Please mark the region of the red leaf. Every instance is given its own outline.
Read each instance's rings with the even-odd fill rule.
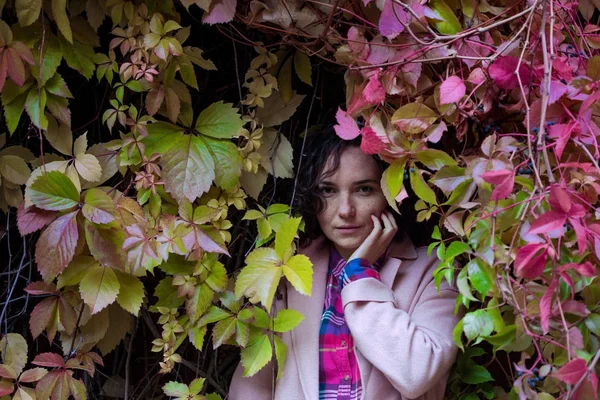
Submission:
[[[466,92],[466,87],[463,81],[460,77],[456,76],[451,76],[442,83],[440,87],[440,103],[441,105],[453,103],[460,101]]]
[[[34,206],[29,207],[25,210],[24,205],[24,201],[19,206],[17,212],[17,226],[19,231],[22,236],[29,234],[41,229],[53,221],[59,213],[55,211],[48,211],[40,209]]]
[[[559,81],[555,80],[551,80],[550,87],[548,104],[552,104],[559,100],[566,93],[568,89],[568,86]]]
[[[345,140],[351,140],[357,137],[360,133],[359,129],[355,120],[349,115],[340,108],[339,107],[336,114],[336,118],[338,125],[334,125],[334,130],[339,137]]]
[[[373,74],[370,78],[368,83],[363,91],[363,96],[368,103],[372,105],[377,105],[382,103],[385,99],[386,95],[385,90],[379,80],[377,74]]]
[[[507,197],[511,194],[514,187],[514,174],[511,170],[503,169],[505,170],[489,171],[485,173],[481,176],[485,181],[497,185],[493,191],[491,196],[491,200],[497,200],[502,199]]]
[[[385,144],[371,127],[365,126],[361,131],[362,136],[361,147],[360,145],[362,151],[367,154],[376,154],[382,152],[386,148]]]
[[[591,262],[587,261],[586,262],[582,264],[574,263],[570,263],[563,265],[560,267],[560,271],[563,272],[569,269],[574,269],[580,273],[582,275],[586,277],[590,277],[594,276],[595,272],[595,268],[593,264]]]
[[[576,122],[566,124],[554,124],[548,128],[548,133],[549,137],[556,139],[554,150],[556,157],[560,159],[566,145],[572,134],[576,128],[578,126]]]
[[[5,83],[7,75],[7,64],[6,59],[5,52],[0,52],[0,92],[1,92]]]
[[[535,234],[546,233],[558,229],[562,228],[567,219],[564,214],[553,211],[548,211],[536,219],[529,230],[528,234]]]
[[[386,0],[379,21],[379,32],[385,37],[390,40],[394,38],[404,31],[404,26],[401,22],[405,24],[408,22],[408,17],[407,13],[402,6],[395,4],[393,0]]]
[[[577,383],[582,376],[586,373],[587,369],[586,361],[580,358],[577,358],[572,360],[559,369],[554,375],[558,379],[566,383],[573,385]]]
[[[47,353],[42,353],[37,355],[31,363],[38,366],[46,367],[57,368],[64,368],[66,365],[62,357],[55,353],[45,352]]]
[[[502,170],[489,171],[482,174],[481,177],[483,179],[487,182],[496,185],[501,184],[506,178],[512,174],[512,170],[504,169]]]
[[[498,58],[489,68],[489,74],[496,84],[500,89],[510,90],[518,86],[518,80],[515,71],[517,71],[518,59],[512,56],[504,56]],[[519,75],[524,86],[529,83],[530,69],[525,65],[522,62],[519,68]]]
[[[30,329],[33,339],[35,339],[47,328],[52,318],[56,319],[57,305],[57,297],[51,297],[43,300],[35,306],[31,313],[29,323]],[[49,331],[48,336],[49,343],[52,343],[55,335]]]
[[[566,300],[561,306],[563,312],[583,317],[587,316],[591,313],[587,307],[584,303],[574,300]]]
[[[553,279],[550,285],[542,297],[539,303],[540,317],[541,324],[544,335],[548,333],[549,329],[549,323],[552,312],[552,299],[556,288],[558,283],[558,279]]]
[[[205,232],[198,228],[196,229],[197,239],[198,243],[201,248],[207,252],[209,252],[229,255],[228,251],[219,246],[215,241],[208,236]]]
[[[56,287],[54,284],[50,284],[42,281],[37,281],[29,284],[24,290],[28,293],[32,295],[48,295],[56,293]]]
[[[568,193],[566,190],[558,185],[551,185],[550,191],[549,202],[553,209],[557,211],[561,212],[565,214],[570,212],[572,206],[572,202]]]
[[[531,279],[538,277],[544,270],[548,254],[547,251],[547,244],[534,243],[532,244],[528,244],[520,248],[517,254],[514,264],[515,276]],[[542,251],[540,255],[535,256],[540,250]]]
[[[76,219],[78,211],[74,211],[60,217],[50,224],[44,231],[37,242],[35,256],[39,271],[46,282],[50,282],[64,270],[72,259],[74,255],[79,235]]]
[[[577,240],[579,252],[580,255],[583,255],[587,247],[587,237],[585,228],[581,224],[579,220],[574,218],[569,218],[569,222],[573,228],[575,232]]]
[[[19,86],[23,86],[25,79],[25,70],[24,65],[17,51],[10,48],[6,48],[4,52],[6,59],[7,72],[12,81]]]

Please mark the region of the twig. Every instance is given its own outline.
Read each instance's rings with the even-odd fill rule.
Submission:
[[[134,328],[128,344],[128,348],[125,367],[125,381],[124,396],[124,400],[128,400],[129,391],[130,369],[130,363],[132,351],[133,344],[137,330],[138,326],[138,321],[137,317],[134,317]]]

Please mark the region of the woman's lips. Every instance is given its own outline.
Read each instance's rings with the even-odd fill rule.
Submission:
[[[344,233],[348,234],[356,232],[359,228],[360,227],[354,226],[351,226],[347,227],[340,227],[336,228],[340,233]]]

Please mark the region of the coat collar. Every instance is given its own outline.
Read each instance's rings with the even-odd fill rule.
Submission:
[[[311,297],[304,296],[288,285],[288,307],[298,311],[304,316],[304,320],[291,332],[293,353],[297,363],[302,388],[306,399],[311,399],[317,397],[319,380],[319,328],[323,311],[329,260],[329,242],[324,236],[312,241],[310,245],[299,250],[310,259],[313,265],[313,281]],[[392,242],[388,256],[380,271],[381,280],[391,288],[402,260],[417,259],[417,252],[409,239],[405,235],[402,240]]]

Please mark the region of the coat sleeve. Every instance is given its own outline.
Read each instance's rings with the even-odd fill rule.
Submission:
[[[267,400],[272,399],[272,383],[274,380],[276,372],[273,362],[271,362],[251,377],[243,377],[244,368],[240,362],[234,373],[230,386],[228,396],[228,400],[245,400],[249,399],[262,400]]]
[[[458,293],[445,282],[440,286],[440,293],[436,289],[432,274],[436,266],[437,262],[420,251],[418,258],[407,273],[422,273],[422,280],[416,293],[419,297],[411,315],[397,307],[395,303],[394,292],[382,282],[374,278],[361,279],[349,283],[342,291],[342,296],[345,317],[357,348],[364,357],[377,369],[382,372],[394,387],[405,397],[412,399],[424,394],[443,379],[455,361],[457,349],[453,342],[453,329],[460,319],[460,315],[454,315],[455,301]]]

